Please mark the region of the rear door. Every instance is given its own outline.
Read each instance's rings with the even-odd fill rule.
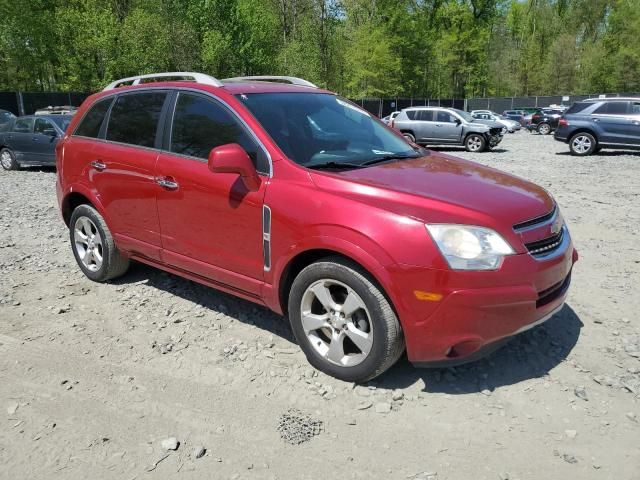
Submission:
[[[163,262],[213,280],[222,284],[255,295],[260,293],[265,268],[263,246],[263,201],[268,182],[269,162],[267,154],[241,119],[223,103],[208,95],[182,91],[177,94],[170,133],[165,142],[165,149],[157,163],[156,176],[173,182],[171,186],[158,190],[158,208],[162,232]],[[249,155],[261,176],[261,182],[258,190],[250,191],[236,174],[211,172],[208,167],[208,155],[214,147],[237,142]]]
[[[16,120],[13,126],[12,131],[7,133],[6,137],[6,142],[10,149],[14,152],[16,159],[20,162],[27,161],[25,162],[33,161],[34,151],[34,146],[32,141],[34,125],[34,117],[23,117]]]
[[[168,104],[168,91],[157,89],[126,92],[118,95],[111,106],[103,136],[105,141],[94,143],[89,168],[89,180],[97,191],[111,223],[110,226],[120,247],[145,257],[160,260],[161,241],[156,196],[161,188],[156,181],[155,168],[161,145],[162,131],[161,118],[165,117]]]
[[[45,164],[55,164],[55,147],[59,139],[58,132],[52,121],[46,118],[36,118],[35,122],[33,140],[34,155],[33,159]]]
[[[600,136],[599,140],[601,143],[623,145],[631,144],[633,141],[633,125],[631,117],[629,114],[629,101],[612,101],[610,102],[605,102],[592,113],[591,118],[596,125],[596,129],[600,131]]]
[[[435,130],[434,132],[433,117],[433,110],[424,109],[422,110],[416,110],[415,112],[416,138],[422,141],[430,141],[434,140]]]
[[[640,100],[630,102],[629,113],[631,124],[629,130],[629,137],[628,139],[629,143],[635,146],[640,146]]]

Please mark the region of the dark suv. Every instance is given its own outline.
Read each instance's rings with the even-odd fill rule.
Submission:
[[[570,151],[574,155],[583,156],[598,152],[602,148],[640,149],[640,98],[604,98],[602,99],[591,99],[574,103],[559,121],[559,126],[554,135],[555,139],[569,144]]]
[[[547,135],[557,129],[559,120],[563,113],[561,109],[543,108],[534,113],[531,118],[531,123],[526,127],[531,131],[536,131],[540,134]]]

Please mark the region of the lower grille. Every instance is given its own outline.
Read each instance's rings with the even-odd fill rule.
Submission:
[[[532,242],[525,244],[525,246],[529,252],[533,255],[544,255],[550,253],[561,245],[564,235],[564,228],[559,233],[538,241]]]
[[[539,292],[538,296],[538,300],[536,302],[536,308],[539,308],[548,304],[565,294],[569,287],[571,279],[571,273],[570,271],[566,278],[562,281],[555,284],[551,287],[546,289]]]

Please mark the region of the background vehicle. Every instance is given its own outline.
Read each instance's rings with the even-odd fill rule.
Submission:
[[[24,165],[55,165],[55,148],[59,140],[63,135],[70,122],[72,117],[68,115],[34,116],[16,117],[8,129],[0,134],[0,163],[5,170],[15,170]]]
[[[6,110],[1,110],[0,108],[0,132],[1,132],[5,131],[11,127],[13,121],[16,117],[14,114]]]
[[[266,306],[288,316],[293,332],[311,365],[345,381],[365,382],[388,369],[405,350],[414,363],[457,362],[468,360],[516,334],[547,319],[562,307],[576,256],[568,230],[552,197],[541,187],[481,165],[428,151],[411,143],[353,103],[294,77],[272,77],[289,83],[270,83],[250,76],[221,81],[199,73],[148,74],[117,81],[84,102],[58,146],[57,196],[78,266],[89,279],[102,282],[124,275],[132,258]],[[142,82],[180,76],[190,81]]]
[[[614,149],[640,149],[640,98],[613,98],[591,99],[574,103],[565,113],[559,121],[559,125],[554,135],[556,140],[568,143],[572,154],[582,156],[598,152],[601,148]]]
[[[469,151],[477,152],[487,150],[499,144],[503,139],[502,126],[498,124],[488,125],[475,122],[474,118],[466,112],[452,108],[430,107],[413,107],[402,110],[393,123],[393,127],[403,134],[410,141],[422,145],[462,145]]]
[[[472,112],[471,115],[476,123],[483,123],[492,126],[495,124],[499,124],[503,126],[509,133],[513,133],[516,131],[521,129],[520,123],[502,116],[489,113],[481,112]]]
[[[398,111],[394,111],[389,115],[382,118],[381,121],[388,125],[392,124],[393,121],[397,116],[400,112]]]
[[[501,114],[505,117],[509,119],[517,121],[523,125],[524,124],[523,119],[527,114],[528,113],[522,110],[506,110]]]
[[[558,126],[558,122],[562,114],[562,110],[547,108],[542,108],[532,115],[531,121],[527,126],[528,131],[536,131],[540,134],[545,135],[552,133]]]
[[[42,108],[35,111],[34,115],[74,115],[77,111],[77,107],[71,106],[47,106],[49,107]]]

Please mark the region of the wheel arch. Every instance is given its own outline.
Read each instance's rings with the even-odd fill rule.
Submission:
[[[596,146],[600,143],[598,137],[596,133],[593,129],[586,127],[580,127],[573,131],[567,138],[568,142],[570,142],[572,138],[581,133],[587,133],[593,136],[596,142]]]
[[[65,193],[60,204],[62,217],[66,225],[68,226],[74,209],[83,204],[88,204],[95,208],[105,220],[108,226],[111,224],[101,203],[91,191],[80,184],[70,187]]]

